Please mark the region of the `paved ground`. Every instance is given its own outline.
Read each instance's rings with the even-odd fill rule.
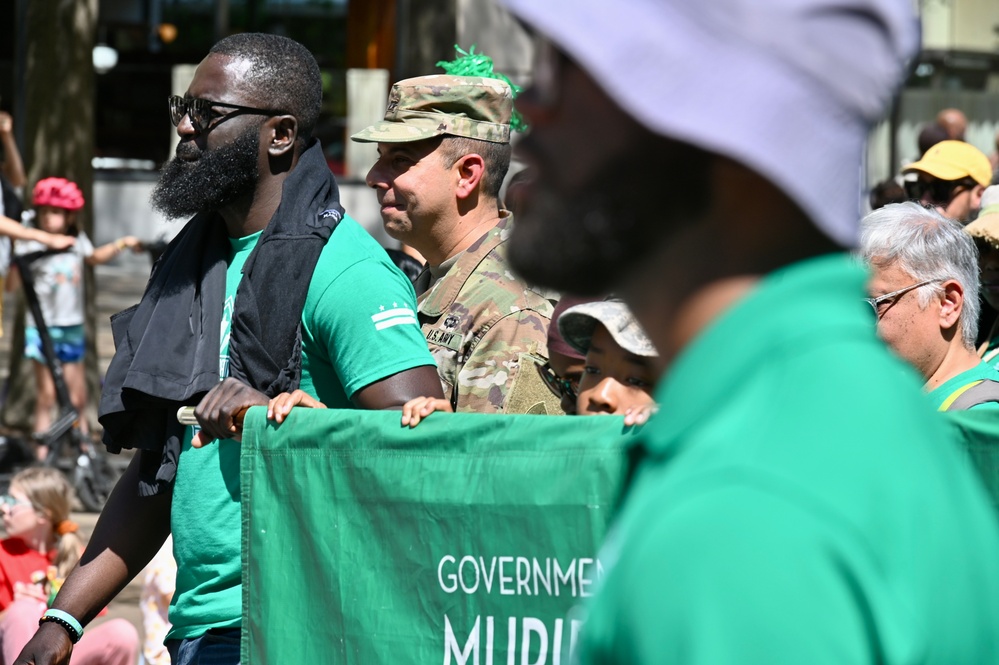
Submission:
[[[96,272],[98,320],[98,333],[97,344],[99,363],[102,373],[106,369],[114,350],[108,320],[110,315],[137,302],[144,288],[149,266],[140,264],[132,267],[98,266]],[[133,623],[142,635],[141,617],[138,606],[142,575],[140,575],[110,604],[108,616],[99,619],[95,624],[110,618],[121,617]],[[6,379],[10,350],[10,333],[13,329],[12,312],[14,308],[12,294],[5,294],[6,306],[4,310],[4,337],[0,338],[0,378]],[[74,513],[73,519],[80,524],[80,532],[88,539],[98,516],[90,513]]]

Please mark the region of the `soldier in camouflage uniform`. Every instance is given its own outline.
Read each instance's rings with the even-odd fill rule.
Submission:
[[[354,141],[378,143],[379,158],[365,179],[377,194],[385,227],[391,236],[415,248],[428,259],[428,265],[416,282],[419,320],[438,368],[446,399],[436,410],[489,413],[560,413],[557,400],[544,384],[536,367],[547,358],[546,338],[553,307],[552,302],[513,274],[506,260],[506,241],[513,222],[511,213],[500,208],[499,190],[510,162],[510,120],[513,108],[511,89],[505,82],[489,78],[435,75],[402,80],[392,87],[384,120],[352,136]]]

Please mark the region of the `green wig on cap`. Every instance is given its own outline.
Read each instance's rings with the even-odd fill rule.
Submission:
[[[506,83],[511,89],[514,100],[523,89],[519,86],[515,85],[507,76],[494,70],[494,64],[492,58],[481,53],[475,54],[475,45],[473,44],[467,52],[455,44],[455,49],[460,55],[453,61],[440,61],[435,64],[450,75],[489,78],[500,80]],[[514,108],[510,122],[510,130],[522,132],[529,128],[520,113]]]

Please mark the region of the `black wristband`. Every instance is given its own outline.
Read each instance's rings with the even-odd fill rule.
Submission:
[[[76,644],[82,637],[82,633],[80,633],[68,622],[56,616],[47,615],[42,617],[38,620],[41,627],[44,623],[49,622],[55,623],[64,628],[67,633],[72,644]]]

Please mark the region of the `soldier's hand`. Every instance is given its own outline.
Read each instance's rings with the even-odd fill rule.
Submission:
[[[282,393],[271,399],[268,404],[267,419],[276,421],[279,424],[283,422],[292,409],[297,406],[309,408],[314,408],[327,409],[326,405],[311,396],[300,389],[296,389],[293,393]]]
[[[73,645],[65,629],[53,622],[48,622],[41,625],[34,635],[21,651],[13,665],[67,665],[70,661]]]
[[[249,407],[268,404],[269,400],[266,395],[233,378],[227,378],[216,386],[204,397],[195,410],[195,416],[201,428],[192,441],[192,447],[199,448],[216,439],[234,438],[240,441],[242,430],[242,416]]]
[[[423,418],[425,418],[435,411],[448,412],[454,412],[449,402],[445,399],[429,397],[417,397],[405,403],[402,410],[402,418],[401,422],[402,426],[416,427]]]
[[[0,135],[9,135],[13,129],[13,123],[11,115],[6,112],[0,111]]]

